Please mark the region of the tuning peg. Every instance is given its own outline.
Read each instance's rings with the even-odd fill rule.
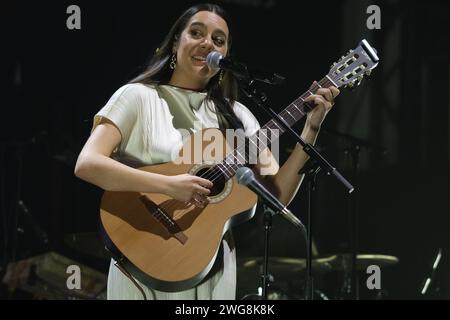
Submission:
[[[371,74],[371,69],[369,69],[365,71],[365,74],[368,78]]]

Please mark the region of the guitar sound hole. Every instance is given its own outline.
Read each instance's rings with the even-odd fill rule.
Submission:
[[[221,170],[213,169],[209,170],[211,171],[207,171],[211,168],[201,168],[195,175],[209,180],[213,182],[213,187],[210,189],[211,193],[207,196],[211,197],[219,195],[224,189],[225,187],[226,180],[224,179],[224,175],[219,171]]]

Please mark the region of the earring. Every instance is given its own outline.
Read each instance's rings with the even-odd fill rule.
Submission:
[[[218,82],[220,86],[222,81],[223,80],[224,74],[224,73],[223,69],[222,69],[219,74],[219,81]]]
[[[174,53],[171,58],[170,67],[170,69],[174,70],[176,68],[176,64],[177,60],[176,61],[176,56]]]

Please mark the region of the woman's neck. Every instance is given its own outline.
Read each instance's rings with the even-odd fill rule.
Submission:
[[[188,90],[198,92],[204,92],[205,90],[204,88],[202,89],[190,86],[180,85],[169,82],[166,85],[181,89],[186,90]]]
[[[172,86],[184,89],[186,89],[200,92],[205,90],[207,82],[206,83],[202,81],[197,81],[191,78],[187,79],[178,75],[174,72],[168,84]]]

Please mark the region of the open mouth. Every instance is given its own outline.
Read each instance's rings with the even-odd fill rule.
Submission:
[[[206,63],[206,58],[207,57],[203,56],[195,55],[197,56],[192,56],[192,60],[195,62],[201,63],[204,64]]]

